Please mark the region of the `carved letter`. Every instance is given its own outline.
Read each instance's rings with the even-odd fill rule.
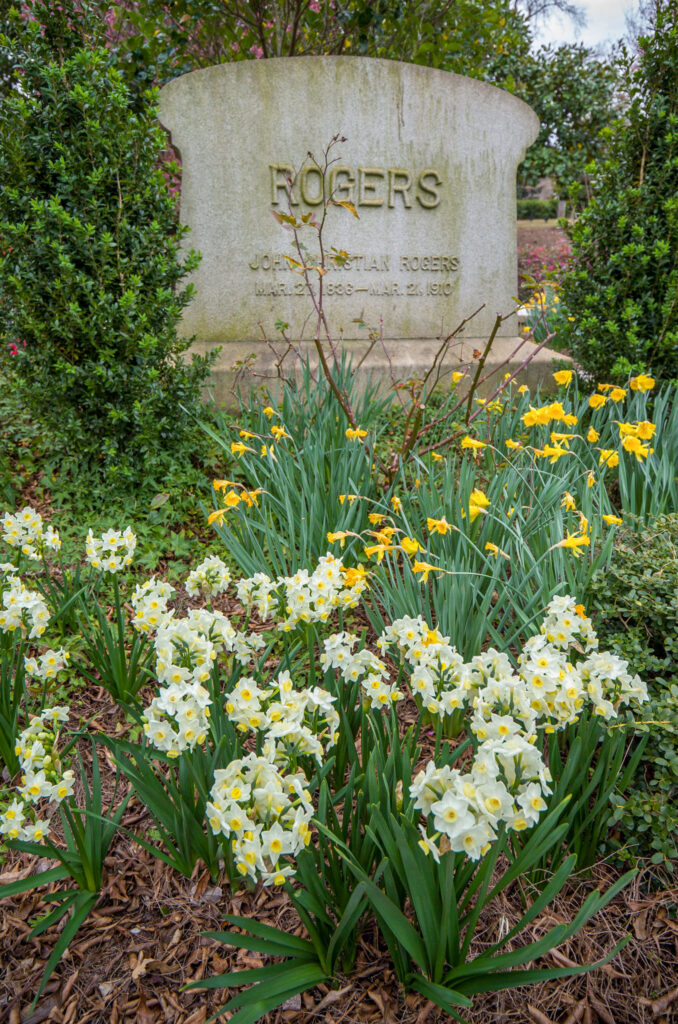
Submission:
[[[386,175],[384,170],[380,168],[368,167],[358,168],[359,194],[358,205],[363,206],[372,206],[376,207],[381,206],[384,202],[384,197],[376,197],[376,183],[366,180],[369,178],[376,178],[385,179]]]
[[[317,206],[323,202],[323,176],[320,168],[314,165],[308,165],[302,171],[300,177],[300,190],[302,201],[309,206]],[[308,177],[313,173],[319,177],[317,193],[313,196],[308,187]]]
[[[287,204],[286,198],[289,192],[291,203],[294,206],[299,205],[293,191],[287,183],[287,178],[294,179],[294,170],[291,165],[281,164],[270,164],[271,186],[271,202],[273,206],[279,205],[278,193],[281,189],[285,198],[284,203],[285,207]]]
[[[355,203],[354,190],[355,180],[350,167],[343,165],[338,165],[330,171],[329,187],[330,197],[336,201],[347,201]],[[346,176],[346,182],[338,182],[337,179],[341,176]]]
[[[389,168],[388,173],[388,205],[391,209],[395,207],[395,197],[396,193],[401,193],[405,208],[411,208],[411,203],[409,195],[409,190],[411,186],[411,174],[406,170],[398,168]]]
[[[417,195],[417,199],[421,206],[425,208],[434,208],[440,203],[440,197],[437,185],[438,186],[442,185],[442,180],[436,170],[428,168],[421,172],[418,178],[418,188],[424,193],[424,197]],[[424,180],[428,178],[434,178],[433,184],[426,184]]]

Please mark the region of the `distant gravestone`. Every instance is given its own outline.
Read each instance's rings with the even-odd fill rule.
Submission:
[[[295,215],[322,212],[322,176],[308,153],[319,163],[330,139],[340,132],[347,140],[335,147],[325,185],[335,199],[354,204],[358,219],[339,206],[329,208],[324,234],[325,244],[349,253],[345,267],[333,267],[324,279],[326,309],[332,330],[346,341],[365,338],[365,327],[383,327],[384,340],[395,343],[396,360],[411,369],[424,361],[427,343],[451,331],[483,303],[485,307],[465,330],[469,339],[487,337],[497,313],[510,313],[516,291],[515,169],[540,128],[531,108],[505,91],[454,74],[398,62],[351,57],[306,57],[229,63],[191,73],[169,83],[160,92],[160,117],[183,161],[180,219],[191,228],[189,244],[202,253],[202,263],[192,276],[197,295],[184,313],[183,333],[196,336],[201,350],[224,344],[223,368],[247,352],[262,351],[262,332],[275,339],[277,320],[289,323],[291,337],[299,337],[312,309],[303,284],[282,254],[293,254],[289,237],[270,212],[288,213],[286,179],[304,165],[291,198]],[[501,328],[504,336],[518,332],[514,320]],[[304,240],[312,250],[314,237],[307,231]]]

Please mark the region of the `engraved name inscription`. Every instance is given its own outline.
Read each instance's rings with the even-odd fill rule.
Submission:
[[[323,191],[323,175],[321,169],[311,164],[302,168],[291,190],[287,180],[294,178],[294,168],[289,164],[269,164],[271,195],[272,206],[287,206],[288,200],[293,207],[302,203],[311,207],[318,206],[330,197],[337,202],[351,202],[354,206],[365,208],[376,207],[412,209],[415,204],[424,209],[434,209],[440,204],[443,180],[439,172],[434,168],[427,167],[417,173],[403,168],[391,167],[364,166],[353,168],[347,165],[335,165],[329,172],[326,192]]]

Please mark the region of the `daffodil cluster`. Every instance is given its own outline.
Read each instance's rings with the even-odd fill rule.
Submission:
[[[401,699],[403,695],[396,683],[390,680],[388,669],[385,663],[365,647],[353,652],[358,639],[355,635],[344,631],[325,639],[323,652],[320,658],[321,664],[325,670],[332,669],[338,670],[344,682],[349,683],[360,680],[364,701],[370,708],[382,709]]]
[[[44,682],[45,681],[56,678],[57,674],[66,668],[69,657],[69,653],[63,649],[54,650],[48,649],[38,657],[26,657],[24,661],[26,673]]]
[[[33,718],[28,726],[18,737],[15,749],[22,773],[20,785],[16,789],[16,795],[0,815],[0,835],[13,839],[40,841],[48,834],[50,817],[49,805],[59,803],[73,792],[73,771],[62,769],[57,749],[60,726],[68,720],[69,708],[62,706],[57,706],[44,710],[40,715]]]
[[[551,733],[576,721],[585,705],[606,720],[617,716],[620,707],[648,700],[644,682],[629,673],[627,663],[613,654],[598,652],[598,641],[590,621],[572,597],[562,596],[551,600],[539,634],[528,639],[519,658],[516,673],[507,654],[491,649],[465,663],[453,646],[420,617],[398,619],[383,632],[377,643],[384,652],[394,645],[399,649],[402,663],[408,670],[411,690],[423,710],[443,718],[464,707],[470,714],[468,724],[477,751],[469,773],[463,774],[448,767],[439,768],[432,762],[415,778],[411,791],[416,807],[433,819],[434,837],[422,836],[421,847],[432,852],[442,835],[449,848],[477,860],[496,836],[499,824],[517,831],[531,826],[546,807],[550,778],[537,743],[539,729]]]
[[[264,734],[286,758],[299,755],[311,755],[321,764],[323,756],[335,744],[340,718],[333,706],[336,698],[319,686],[296,691],[289,670],[282,670],[270,688],[260,688],[253,677],[242,676],[228,696],[225,707],[229,717],[241,732],[258,731]]]
[[[200,595],[210,598],[224,592],[227,588],[231,580],[231,574],[222,560],[215,554],[204,559],[189,575],[185,584],[186,593],[193,597]]]
[[[294,866],[282,858],[294,858],[310,842],[310,825],[313,809],[304,774],[300,772],[286,774],[276,765],[273,747],[269,747],[262,757],[251,753],[230,763],[226,769],[215,771],[215,779],[206,808],[207,820],[214,834],[230,838],[236,867],[240,874],[267,885],[280,885],[294,873]]]
[[[6,584],[2,592],[2,605],[0,609],[0,631],[6,633],[18,633],[31,639],[37,639],[45,632],[50,616],[47,606],[40,593],[28,589],[18,576],[7,570],[5,574]]]
[[[138,632],[147,634],[155,631],[168,616],[167,603],[175,594],[174,589],[167,583],[158,580],[154,577],[137,586],[131,599],[131,604],[134,610],[133,626]]]
[[[131,565],[137,541],[136,536],[128,526],[124,531],[107,530],[99,539],[94,537],[92,529],[88,531],[86,542],[86,554],[88,562],[97,570],[114,574],[120,572]]]
[[[41,515],[29,506],[25,506],[22,510],[14,514],[7,512],[3,515],[2,526],[2,537],[9,546],[19,549],[24,556],[31,560],[37,561],[44,555],[47,550],[58,551],[61,547],[61,541],[58,533],[50,526],[45,527]]]

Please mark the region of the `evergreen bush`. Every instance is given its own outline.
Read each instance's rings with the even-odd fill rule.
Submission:
[[[650,369],[656,377],[668,379],[678,377],[678,31],[673,0],[656,0],[652,34],[640,38],[638,54],[624,53],[625,83],[629,104],[625,116],[607,131],[609,147],[607,158],[591,168],[592,201],[571,228],[573,268],[563,284],[563,305],[570,317],[561,327],[562,340],[583,368],[600,379],[616,379],[628,373]],[[579,199],[575,188],[573,206]]]
[[[202,358],[187,364],[181,357],[190,342],[177,336],[177,325],[192,288],[179,286],[198,260],[192,250],[182,262],[179,249],[186,230],[178,224],[174,192],[178,168],[163,161],[167,138],[156,118],[155,93],[133,94],[114,65],[114,56],[99,43],[99,27],[93,10],[69,0],[57,6],[46,0],[32,0],[23,15],[11,11],[0,40],[4,67],[11,67],[11,81],[0,107],[0,339],[18,350],[9,363],[11,380],[29,412],[49,435],[56,452],[77,462],[79,469],[123,489],[166,471],[192,426],[187,410],[196,403],[210,364]]]
[[[630,670],[647,681],[651,699],[638,718],[647,723],[642,728],[650,734],[640,767],[624,800],[618,799],[612,815],[618,823],[618,842],[634,856],[646,856],[657,862],[678,857],[678,515],[673,513],[658,518],[641,534],[627,533],[615,548],[610,566],[593,578],[587,602],[602,649],[610,649],[629,662]]]

